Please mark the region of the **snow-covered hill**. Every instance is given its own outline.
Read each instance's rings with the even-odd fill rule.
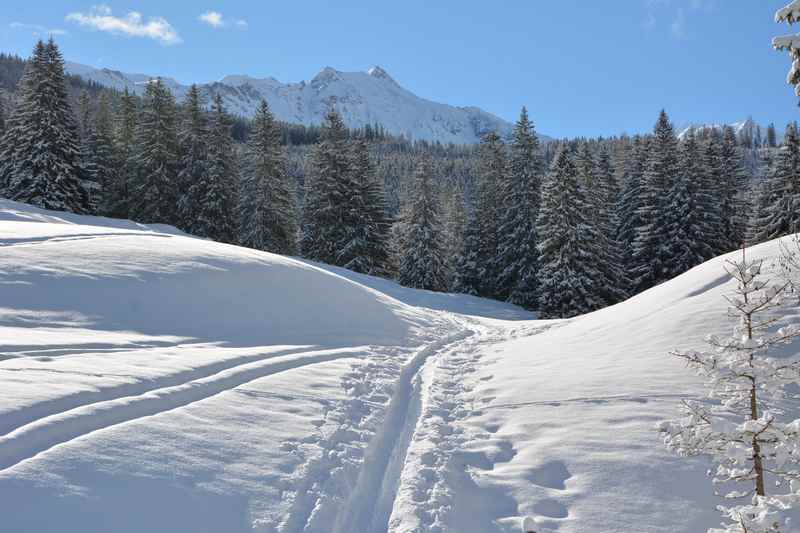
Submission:
[[[252,116],[261,100],[265,99],[278,119],[292,123],[308,125],[321,123],[327,110],[333,105],[341,113],[347,125],[353,128],[381,124],[389,133],[415,140],[439,141],[443,143],[468,144],[478,142],[482,135],[490,131],[496,131],[502,136],[509,136],[512,125],[492,114],[475,107],[456,107],[423,99],[403,88],[382,68],[376,66],[365,72],[342,72],[327,66],[309,82],[282,83],[272,77],[260,79],[242,75],[228,76],[219,81],[200,85],[207,95],[221,94],[229,112],[245,116]],[[75,63],[67,63],[67,72],[118,90],[126,88],[140,95],[151,76],[143,74],[129,74],[107,69],[98,69]],[[169,78],[163,80],[180,101],[185,95],[189,87]]]
[[[45,211],[0,199],[0,530],[21,533],[184,533],[308,533],[513,532],[529,517],[538,533],[631,532],[696,533],[719,523],[705,461],[676,458],[661,446],[653,424],[676,414],[680,398],[701,395],[700,382],[668,351],[700,344],[705,334],[729,330],[723,295],[732,288],[718,258],[615,307],[565,321],[539,321],[515,307],[476,298],[405,289],[391,282],[293,259],[188,237],[170,228]],[[769,257],[778,253],[775,242],[752,248],[752,256]]]
[[[756,123],[752,118],[733,123],[728,124],[734,131],[737,136],[746,135],[753,139],[757,138],[766,139],[767,133],[767,128]],[[726,125],[724,124],[701,124],[689,124],[679,129],[678,138],[682,140],[691,130],[697,133],[701,133],[709,131],[714,131],[721,132]],[[776,139],[779,143],[783,136],[779,130],[776,130]]]

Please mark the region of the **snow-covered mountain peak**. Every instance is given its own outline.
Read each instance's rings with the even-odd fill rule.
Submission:
[[[410,139],[459,144],[475,144],[487,131],[496,131],[505,138],[511,134],[512,124],[476,107],[458,107],[426,100],[405,89],[380,66],[375,66],[366,71],[344,72],[327,65],[308,82],[284,83],[272,77],[258,78],[243,74],[225,76],[219,81],[199,85],[208,100],[219,93],[229,112],[247,117],[253,116],[261,100],[267,101],[277,119],[287,122],[308,125],[321,124],[328,109],[335,107],[349,128],[359,128],[380,123],[388,133]],[[118,90],[126,89],[140,95],[144,92],[147,81],[157,76],[142,74],[130,74],[68,62],[66,68],[69,73]],[[161,78],[181,102],[189,87],[170,78]]]

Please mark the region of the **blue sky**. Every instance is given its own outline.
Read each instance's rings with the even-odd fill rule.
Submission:
[[[774,11],[789,0],[494,0],[315,1],[185,1],[165,0],[89,1],[5,0],[0,17],[0,50],[28,56],[37,36],[53,32],[67,59],[96,66],[170,76],[182,82],[209,81],[236,73],[289,81],[308,80],[326,65],[342,70],[365,70],[374,64],[382,65],[400,84],[423,97],[456,105],[475,105],[513,121],[524,103],[540,131],[555,136],[595,136],[649,130],[663,106],[678,125],[690,122],[734,122],[751,115],[760,123],[775,122],[781,128],[800,114],[792,90],[784,83],[789,57],[770,48],[771,37],[790,31],[772,20]]]

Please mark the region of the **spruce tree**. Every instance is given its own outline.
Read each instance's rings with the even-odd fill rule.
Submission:
[[[232,134],[232,121],[225,111],[221,95],[217,94],[214,99],[210,116],[207,145],[208,149],[206,168],[189,187],[186,193],[186,204],[192,208],[192,216],[186,222],[186,230],[195,235],[221,242],[234,243],[236,238],[236,209],[238,178]]]
[[[445,260],[444,242],[440,216],[438,194],[433,180],[431,162],[426,158],[419,163],[414,175],[410,202],[403,215],[400,264],[398,281],[404,286],[421,289],[443,291],[448,288],[447,277],[448,267]]]
[[[470,209],[467,213],[463,244],[454,260],[453,271],[453,280],[451,286],[453,292],[477,296],[482,285],[479,252],[479,233],[474,211]]]
[[[362,139],[353,143],[351,165],[353,193],[352,200],[352,207],[346,228],[348,233],[347,241],[341,251],[338,263],[351,270],[362,273],[380,276],[387,275],[389,267],[389,233],[391,222],[388,216],[383,190],[376,177],[366,141]]]
[[[266,102],[262,99],[254,118],[244,158],[242,173],[242,184],[239,202],[240,241],[242,245],[279,254],[293,255],[297,252],[296,237],[295,190],[291,185],[286,170],[286,163],[282,148],[279,127]]]
[[[701,191],[703,167],[700,155],[700,149],[693,132],[690,131],[682,143],[679,162],[679,170],[667,200],[667,210],[670,220],[668,245],[670,258],[668,275],[673,277],[683,273],[712,257],[715,251],[708,243],[704,228],[701,209],[703,191]]]
[[[85,172],[89,181],[97,185],[97,196],[90,201],[96,206],[96,212],[106,215],[113,214],[113,206],[116,200],[113,195],[116,191],[114,187],[118,180],[119,170],[116,165],[117,157],[114,141],[113,125],[108,94],[104,92],[99,97],[93,123],[88,126],[89,135],[87,140],[88,152],[88,158]]]
[[[310,170],[305,183],[306,189],[301,246],[304,256],[328,264],[339,265],[340,254],[347,244],[349,237],[349,227],[353,212],[353,200],[356,188],[353,182],[352,163],[346,129],[340,116],[333,108],[327,114],[321,128],[319,141],[313,149],[310,164]]]
[[[131,196],[130,213],[133,218],[144,223],[178,223],[177,208],[178,201],[177,176],[179,157],[177,133],[177,112],[174,97],[160,79],[149,81],[146,87],[136,131],[136,144],[134,158],[137,172]]]
[[[719,152],[719,164],[720,176],[719,187],[721,230],[723,239],[721,252],[728,252],[741,247],[745,236],[747,216],[747,205],[745,198],[748,187],[748,177],[743,162],[742,156],[737,145],[736,136],[732,127],[725,126]]]
[[[498,262],[502,269],[497,283],[497,293],[506,297],[508,301],[528,309],[534,309],[536,305],[538,259],[536,221],[540,201],[542,164],[539,141],[524,106],[514,129],[511,145],[507,177],[503,193],[506,200],[505,207],[501,212],[502,222],[499,229]]]
[[[81,183],[80,149],[75,119],[68,101],[64,72],[64,61],[52,38],[48,43],[38,42],[19,85],[19,102],[8,121],[6,131],[0,144],[0,182],[5,197],[44,208],[82,213],[89,212],[88,197]]]
[[[643,224],[639,214],[643,206],[644,192],[643,182],[650,142],[648,137],[643,138],[638,136],[634,138],[632,147],[626,160],[627,172],[617,206],[617,217],[618,223],[616,238],[619,243],[621,256],[621,264],[628,280],[627,292],[632,295],[636,290],[631,281],[631,275],[637,265],[634,255],[634,245],[639,229]]]
[[[479,237],[479,258],[481,286],[480,291],[481,296],[503,300],[509,296],[498,283],[504,268],[500,256],[500,218],[504,208],[503,186],[506,182],[506,148],[500,137],[493,131],[484,136],[479,147],[478,186],[478,197],[476,207],[476,219]]]
[[[643,179],[641,204],[637,214],[641,221],[634,243],[634,267],[631,274],[636,293],[640,292],[669,279],[669,248],[667,244],[669,237],[669,217],[667,211],[666,199],[671,189],[678,170],[677,152],[678,144],[674,129],[663,109],[655,126]]]
[[[762,197],[759,201],[761,207],[754,223],[753,236],[757,243],[795,233],[800,231],[800,139],[795,125],[790,123],[786,130],[783,144],[773,162],[768,173],[767,180],[762,189]]]
[[[603,291],[604,275],[598,270],[595,258],[590,251],[599,236],[587,219],[589,207],[578,184],[578,171],[565,146],[561,146],[557,153],[543,184],[542,197],[537,223],[538,232],[541,237],[538,247],[539,255],[539,301],[538,306],[541,318],[566,318],[589,312],[608,304],[598,295]]]
[[[132,190],[136,183],[137,171],[136,155],[137,131],[137,100],[135,95],[131,94],[126,87],[120,99],[118,111],[115,117],[114,138],[116,149],[116,179],[108,185],[106,192],[107,206],[107,215],[120,218],[129,218],[132,199]]]
[[[202,196],[205,192],[204,185],[208,183],[209,161],[209,134],[207,124],[207,119],[199,89],[196,85],[192,85],[187,93],[186,100],[183,107],[183,117],[178,136],[181,156],[180,166],[177,177],[177,185],[179,192],[177,226],[194,234],[192,229],[199,230],[196,226],[198,213],[204,200]]]
[[[716,256],[726,252],[726,240],[722,222],[722,201],[721,194],[723,189],[720,185],[722,181],[721,148],[721,138],[716,132],[712,132],[706,141],[702,157],[703,163],[702,186],[705,202],[701,209],[706,231],[706,240],[712,247]]]

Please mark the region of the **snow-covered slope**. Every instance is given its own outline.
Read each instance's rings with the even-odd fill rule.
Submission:
[[[762,139],[766,139],[767,128],[756,123],[751,117],[743,121],[733,123],[727,125],[733,129],[737,136],[746,135],[754,139],[758,136]],[[722,124],[701,124],[689,124],[679,129],[678,138],[682,139],[691,131],[697,133],[701,133],[709,131],[714,131],[721,132],[726,125]],[[782,138],[782,133],[776,129],[776,139],[779,143]]]
[[[424,140],[461,144],[476,143],[487,131],[496,131],[502,136],[509,135],[512,127],[509,123],[476,107],[457,107],[430,101],[417,96],[402,87],[382,68],[376,66],[365,72],[342,72],[327,66],[309,82],[282,83],[272,77],[261,79],[243,75],[228,76],[219,81],[200,85],[207,95],[221,94],[229,112],[246,116],[252,116],[261,100],[265,99],[278,119],[288,122],[308,125],[321,123],[327,110],[333,105],[341,113],[347,125],[352,128],[381,124],[389,133],[415,140]],[[143,74],[129,74],[107,69],[98,69],[75,63],[67,63],[67,72],[121,91],[124,87],[140,95],[151,76]],[[180,101],[189,88],[167,77],[164,81]]]
[[[698,380],[668,351],[700,345],[705,334],[729,330],[723,297],[731,288],[720,257],[617,306],[570,320],[540,321],[514,307],[475,298],[408,290],[390,282],[297,260],[187,237],[171,228],[44,211],[0,199],[0,499],[0,530],[24,533],[141,533],[305,533],[518,532],[526,516],[538,533],[631,532],[695,533],[720,523],[704,460],[678,459],[661,446],[654,424],[677,413],[680,398],[702,394]],[[753,248],[750,255],[769,258],[778,252],[775,242]]]

